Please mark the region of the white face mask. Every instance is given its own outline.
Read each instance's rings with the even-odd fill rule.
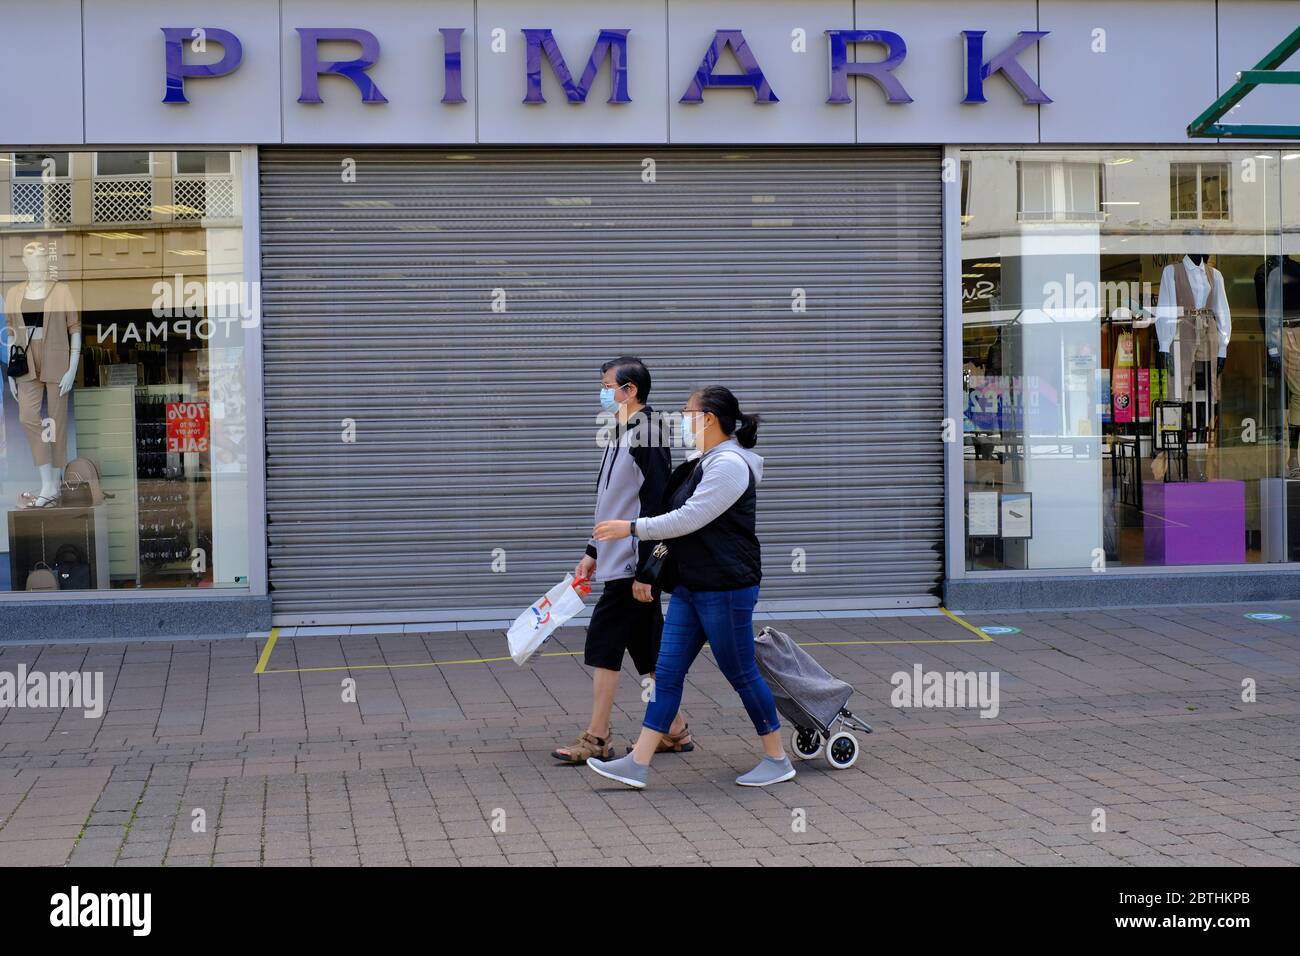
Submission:
[[[683,413],[681,420],[682,424],[681,430],[683,441],[687,448],[694,449],[697,447],[700,434],[696,429],[694,425],[694,413]]]

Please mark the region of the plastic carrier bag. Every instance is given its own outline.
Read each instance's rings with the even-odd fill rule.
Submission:
[[[573,574],[567,574],[563,580],[516,618],[507,633],[510,655],[516,664],[522,666],[542,645],[551,634],[581,611],[584,606],[583,597],[590,592],[590,586],[585,579],[574,579]]]

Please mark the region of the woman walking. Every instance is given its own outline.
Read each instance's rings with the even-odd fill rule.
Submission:
[[[680,707],[686,673],[705,643],[709,644],[721,670],[741,698],[766,754],[755,768],[735,780],[742,786],[766,786],[794,778],[796,772],[784,751],[774,698],[759,672],[754,651],[753,615],[761,576],[760,544],[755,532],[756,487],[762,476],[762,458],[751,451],[757,440],[758,416],[743,414],[733,393],[724,387],[714,386],[698,390],[687,402],[683,414],[683,436],[687,445],[700,453],[675,470],[666,490],[668,512],[655,517],[599,522],[592,537],[601,542],[631,537],[667,543],[675,583],[662,635],[653,696],[634,747],[626,756],[615,760],[587,759],[587,765],[601,775],[638,789],[646,787],[650,762]]]

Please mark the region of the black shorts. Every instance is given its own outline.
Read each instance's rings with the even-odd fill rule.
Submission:
[[[587,631],[584,659],[585,665],[618,671],[622,669],[624,652],[629,653],[638,673],[644,675],[654,670],[658,654],[664,619],[658,593],[652,602],[637,601],[632,592],[633,578],[605,581],[601,596],[594,609]]]

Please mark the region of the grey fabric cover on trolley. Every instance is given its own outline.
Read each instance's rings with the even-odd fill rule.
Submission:
[[[755,652],[758,665],[773,694],[778,711],[788,720],[807,729],[807,714],[818,720],[823,731],[835,720],[853,692],[852,686],[830,674],[788,635],[771,627],[765,627],[755,636]]]

